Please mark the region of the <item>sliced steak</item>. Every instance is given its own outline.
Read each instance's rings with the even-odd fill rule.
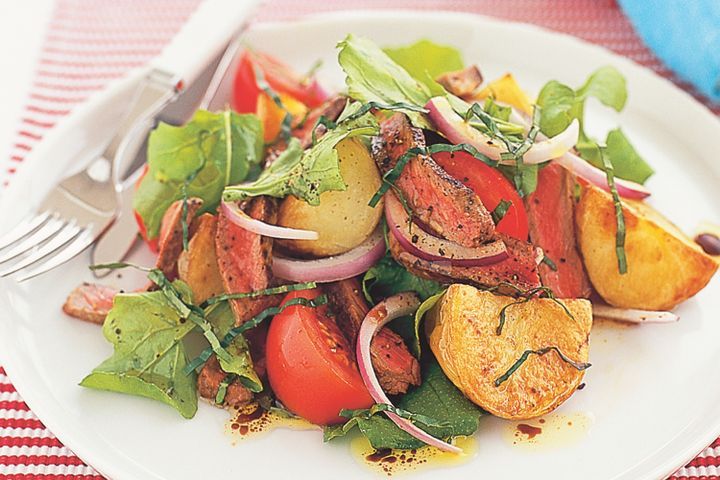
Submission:
[[[474,267],[463,267],[453,266],[446,262],[432,261],[423,260],[406,251],[391,234],[388,238],[392,257],[415,275],[445,283],[466,283],[482,287],[493,287],[508,283],[520,289],[525,290],[541,285],[537,265],[539,252],[537,248],[528,243],[500,234],[500,238],[505,242],[509,257],[503,261],[490,265]],[[511,294],[516,292],[511,289],[500,289],[504,293]]]
[[[475,92],[482,83],[483,79],[481,72],[475,64],[462,70],[445,73],[436,78],[436,81],[442,85],[447,90],[454,95],[461,97],[469,96]]]
[[[203,366],[198,376],[197,380],[198,392],[200,396],[209,400],[214,404],[220,385],[227,375],[221,368],[219,362],[214,353]],[[222,406],[238,408],[242,407],[250,403],[253,399],[253,393],[251,392],[236,379],[228,385],[224,401]]]
[[[169,280],[173,280],[177,278],[177,261],[183,248],[182,210],[183,200],[178,200],[172,204],[165,213],[162,219],[160,233],[158,239],[158,256],[156,262],[156,267],[162,271]],[[187,202],[187,216],[186,220],[189,230],[196,214],[202,205],[202,200],[198,198],[190,198]],[[190,230],[188,234],[190,236],[192,232]]]
[[[215,241],[218,265],[226,293],[239,293],[256,291],[270,287],[273,281],[270,264],[272,252],[272,239],[246,230],[232,223],[221,210],[218,217],[217,228]],[[278,305],[281,299],[277,296],[252,298],[231,300],[231,306],[235,315],[236,325],[240,325],[270,306]],[[277,208],[275,202],[267,197],[259,197],[246,201],[241,207],[250,217],[270,223],[274,223]]]
[[[418,155],[409,161],[395,184],[402,192],[409,206],[419,220],[447,239],[469,247],[477,247],[494,238],[495,227],[490,214],[475,193],[461,182],[446,173],[429,155]],[[414,147],[425,147],[425,141],[422,130],[412,127],[407,117],[399,112],[381,124],[380,136],[373,138],[372,151],[375,160],[382,172],[386,172],[394,167],[401,156]]]
[[[551,289],[558,298],[590,298],[591,286],[577,247],[574,220],[574,191],[575,181],[573,175],[560,165],[550,164],[539,171],[537,189],[525,199],[525,206],[527,211],[532,243],[540,247],[557,268],[554,270],[544,262],[539,265],[539,273],[543,284]]]
[[[421,385],[419,362],[408,350],[402,338],[390,329],[385,327],[377,333],[371,344],[371,353],[373,366],[383,390],[389,394],[401,394],[406,392],[410,385]],[[347,339],[351,347],[350,351],[354,353],[358,333],[362,322],[369,310],[362,293],[360,284],[356,278],[324,284],[323,289],[328,296],[330,309],[334,313],[337,324]]]
[[[113,305],[114,296],[120,291],[106,286],[88,283],[83,283],[72,291],[68,296],[63,306],[63,310],[66,314],[79,319],[98,324],[102,324]]]

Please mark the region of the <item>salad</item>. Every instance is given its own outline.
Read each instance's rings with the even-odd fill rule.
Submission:
[[[624,77],[613,67],[598,68],[580,87],[550,80],[533,99],[511,73],[487,82],[476,65],[465,65],[458,50],[425,40],[399,48],[382,48],[366,38],[349,35],[338,43],[338,62],[346,77],[346,92],[328,93],[311,72],[302,76],[269,55],[247,48],[238,60],[231,106],[220,112],[198,111],[184,126],[159,125],[149,136],[146,171],[136,188],[133,205],[141,236],[158,257],[152,268],[122,263],[91,266],[95,269],[138,268],[147,272],[148,284],[132,292],[86,283],[71,292],[63,308],[67,314],[103,325],[103,334],[115,351],[82,380],[81,386],[146,397],[170,405],[188,420],[196,414],[199,397],[218,407],[239,409],[247,406],[307,420],[322,427],[327,442],[358,429],[376,449],[411,449],[426,445],[457,453],[453,438],[474,434],[481,414],[516,420],[535,418],[554,410],[579,388],[589,364],[589,340],[594,315],[625,322],[646,323],[678,320],[672,309],[704,288],[718,268],[717,233],[707,232],[698,246],[646,202],[651,193],[643,184],[655,172],[619,126],[601,140],[586,134],[584,106],[590,97],[619,112],[628,99]]]

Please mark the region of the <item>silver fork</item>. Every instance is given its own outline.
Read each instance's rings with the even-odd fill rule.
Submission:
[[[145,77],[131,102],[130,110],[121,122],[115,134],[101,155],[82,171],[63,180],[46,196],[36,211],[24,219],[13,229],[0,238],[0,278],[20,272],[19,281],[24,281],[46,272],[70,260],[83,251],[97,239],[116,218],[119,207],[118,194],[115,187],[119,167],[115,161],[117,154],[127,146],[126,138],[131,131],[151,121],[155,114],[177,94],[174,75],[153,68]],[[1,268],[14,260],[10,265]]]
[[[208,64],[208,59],[216,58],[243,26],[249,14],[257,6],[258,0],[239,2],[235,0],[205,0],[162,54],[152,62],[152,66],[133,99],[129,110],[104,152],[84,170],[62,181],[46,197],[36,212],[27,217],[9,232],[0,237],[0,278],[20,272],[19,281],[24,281],[46,272],[70,260],[87,248],[110,226],[117,216],[120,204],[119,193],[116,188],[119,171],[116,158],[125,156],[121,150],[128,149],[128,137],[138,137],[137,131],[151,128],[157,115],[176,97],[186,91],[204,71]]]

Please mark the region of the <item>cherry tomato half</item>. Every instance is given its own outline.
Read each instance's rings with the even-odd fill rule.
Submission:
[[[284,94],[302,103],[309,108],[317,107],[326,100],[327,94],[314,79],[305,80],[295,72],[275,58],[263,53],[246,50],[241,55],[236,72],[234,83],[232,103],[233,109],[240,113],[255,113],[261,89],[257,84],[256,70],[260,71],[271,88],[279,94]]]
[[[481,162],[466,152],[440,152],[433,155],[433,159],[451,175],[472,189],[478,196],[489,211],[493,211],[503,200],[511,202],[511,205],[497,226],[497,231],[522,240],[528,240],[528,224],[527,215],[521,198],[511,183],[497,170]]]
[[[267,372],[270,384],[278,399],[292,412],[318,425],[327,425],[346,421],[338,415],[341,409],[355,409],[368,408],[374,403],[363,382],[346,340],[333,320],[329,318],[326,306],[314,308],[297,305],[287,308],[272,319],[267,338],[266,353]],[[290,292],[282,302],[286,303],[291,299],[301,297],[310,299],[318,297],[321,293],[318,289]]]

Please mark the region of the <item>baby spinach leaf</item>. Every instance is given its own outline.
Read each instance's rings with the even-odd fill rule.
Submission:
[[[229,374],[235,374],[240,382],[251,391],[256,393],[263,390],[263,386],[261,381],[255,371],[248,344],[244,336],[241,334],[236,336],[226,348],[227,351],[230,355],[230,361],[223,360],[222,358],[218,358],[222,370]],[[218,337],[224,338],[227,334],[234,326],[235,319],[228,302],[217,303],[210,307],[207,312],[207,320],[212,325]]]
[[[391,59],[407,71],[411,76],[425,85],[435,95],[441,95],[445,93],[442,87],[434,79],[444,73],[464,69],[464,64],[461,54],[456,48],[438,44],[426,39],[422,39],[411,45],[393,48],[387,47],[383,50]]]
[[[114,304],[103,326],[104,337],[114,345],[114,353],[83,379],[80,385],[91,388],[118,392],[147,397],[170,405],[186,418],[192,418],[197,410],[196,375],[184,375],[183,370],[188,361],[183,339],[196,325],[180,316],[162,291],[148,293],[119,294],[115,297]]]
[[[615,175],[621,178],[629,179],[642,184],[655,172],[637,152],[620,128],[610,131],[607,136],[605,152],[607,156],[612,164]],[[602,167],[602,160],[594,166]]]
[[[461,435],[472,435],[477,429],[483,411],[464,396],[445,375],[436,361],[428,362],[423,371],[423,383],[400,398],[396,406],[401,410],[433,420],[432,425],[416,422],[419,427],[436,437],[446,439]],[[326,428],[325,435],[326,441],[342,436],[357,427],[375,449],[388,448],[406,449],[419,448],[424,444],[399,428],[383,414],[377,413],[368,417],[364,416],[353,417],[344,425]]]
[[[203,211],[213,211],[218,206],[224,186],[244,181],[248,176],[256,176],[262,159],[263,143],[262,126],[256,115],[242,115],[229,111],[215,113],[199,110],[187,124],[178,127],[162,123],[150,134],[148,146],[148,172],[143,178],[133,198],[133,207],[141,217],[146,227],[149,238],[155,238],[158,234],[163,214],[173,202],[182,198],[184,185],[187,181],[187,197],[197,197],[203,200]]]
[[[625,78],[618,70],[610,66],[604,66],[592,73],[583,86],[577,90],[577,94],[578,98],[583,99],[590,97],[594,97],[607,106],[619,112],[623,109],[627,100],[627,91]]]
[[[338,61],[346,76],[349,97],[364,103],[374,101],[388,104],[397,103],[406,103],[423,107],[432,96],[431,91],[424,82],[417,80],[378,46],[367,38],[359,37],[350,34],[342,41],[338,43],[339,52]],[[416,112],[406,112],[414,126],[421,128],[431,128],[430,123],[423,113]]]

